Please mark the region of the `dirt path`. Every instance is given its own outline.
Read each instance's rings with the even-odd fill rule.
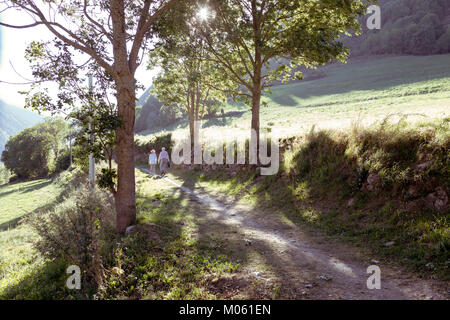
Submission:
[[[261,215],[242,203],[224,203],[207,194],[194,191],[184,186],[175,178],[165,177],[164,181],[181,190],[188,195],[191,200],[195,201],[205,208],[203,217],[237,231],[233,236],[233,242],[238,238],[242,242],[260,252],[266,262],[271,266],[268,270],[258,271],[258,263],[254,264],[245,271],[264,281],[269,282],[274,279],[282,283],[283,291],[288,292],[281,296],[299,299],[449,299],[449,291],[448,284],[438,281],[421,279],[397,266],[382,264],[364,255],[356,248],[340,243],[331,243],[322,236],[312,236],[294,224],[285,224],[278,215],[272,214]],[[370,275],[366,272],[369,265],[379,265],[381,272],[381,289],[367,289],[367,280]],[[140,169],[147,173],[147,169]]]

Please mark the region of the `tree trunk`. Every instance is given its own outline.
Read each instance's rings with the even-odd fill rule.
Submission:
[[[252,95],[252,110],[251,129],[256,133],[255,137],[252,133],[251,137],[250,142],[252,146],[256,146],[256,159],[258,166],[259,164],[259,153],[260,131],[260,108],[261,90],[259,89],[255,89]],[[256,138],[256,141],[252,140]]]
[[[188,115],[189,123],[190,135],[191,155],[190,153],[191,160],[191,164],[194,164],[194,160],[195,140],[195,119],[196,121],[195,114],[195,95],[193,90],[189,90],[188,97]]]
[[[72,137],[69,137],[69,159],[70,163],[69,167],[72,168],[73,163],[72,154]]]
[[[191,164],[195,163],[194,162],[194,157],[195,139],[195,122],[193,114],[192,113],[194,112],[190,112],[189,115],[189,122],[190,136],[191,154],[190,153],[191,160]]]
[[[256,153],[257,165],[261,164],[260,163],[259,159],[260,137],[260,103],[262,92],[262,86],[261,82],[262,78],[262,71],[263,61],[261,44],[262,42],[262,35],[261,12],[258,12],[258,8],[257,1],[253,0],[251,2],[253,21],[253,26],[255,50],[253,70],[254,72],[253,76],[252,105],[252,128],[256,133],[256,141],[254,142],[256,146]]]
[[[260,132],[260,107],[262,92],[261,82],[262,74],[262,67],[260,50],[257,48],[255,57],[256,63],[254,68],[254,72],[252,96],[252,113],[251,128],[256,134],[256,136],[251,135],[251,139],[252,145],[256,146],[256,162],[258,166],[260,164],[259,159]],[[255,137],[257,141],[252,141]]]
[[[134,133],[135,111],[135,81],[133,77],[127,77],[126,79],[122,78],[117,91],[118,113],[123,125],[116,130],[117,140],[117,144],[116,151],[118,163],[118,180],[117,189],[115,195],[116,219],[116,229],[118,233],[124,233],[127,227],[135,223],[136,217],[135,186],[134,151]]]

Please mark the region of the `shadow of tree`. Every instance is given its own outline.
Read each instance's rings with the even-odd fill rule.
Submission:
[[[211,241],[211,239],[221,239],[223,248],[228,251],[227,258],[241,263],[247,270],[246,277],[248,281],[240,284],[240,290],[247,293],[252,290],[252,282],[258,281],[258,277],[248,273],[248,269],[255,271],[268,270],[272,279],[271,286],[261,293],[253,295],[255,299],[267,298],[298,299],[305,299],[304,290],[304,282],[315,281],[317,275],[311,263],[311,253],[318,263],[333,266],[329,258],[317,253],[311,252],[302,253],[298,250],[294,250],[282,255],[279,251],[279,247],[273,245],[273,239],[279,239],[289,247],[288,241],[278,232],[287,226],[282,225],[266,227],[262,223],[254,222],[265,218],[261,216],[253,217],[239,214],[238,224],[230,223],[227,211],[233,210],[234,202],[216,210],[217,206],[214,202],[210,207],[205,207],[204,197],[197,199],[192,195],[191,202],[195,212],[200,243]],[[357,277],[352,278],[344,274],[340,274],[339,281],[352,284],[363,289],[365,284],[365,271],[358,270]],[[196,178],[192,178],[192,173],[188,173],[191,179],[183,179],[190,182],[182,185],[194,188]],[[391,294],[406,297],[399,289],[394,289]],[[254,237],[250,244],[244,237]],[[316,297],[325,298],[323,291]],[[197,187],[195,193],[201,193]],[[246,231],[242,235],[241,228]],[[267,284],[263,278],[259,280]],[[263,205],[255,207],[262,209]],[[248,229],[252,231],[248,235]]]
[[[0,185],[0,189],[3,188],[13,188],[11,189],[13,190],[0,192],[0,198],[1,198],[13,193],[18,193],[18,192],[22,193],[26,193],[38,190],[43,188],[51,184],[55,180],[51,179],[50,180],[33,182],[29,183],[26,187],[17,188],[19,189],[14,188],[15,185],[23,183],[24,182],[16,182],[1,186]]]
[[[67,186],[62,189],[57,197],[53,201],[19,217],[10,220],[1,224],[0,225],[0,232],[14,228],[21,224],[27,218],[35,214],[39,214],[53,209],[57,205],[64,201],[64,200],[68,195],[70,188],[71,187]],[[55,179],[52,179],[47,181],[43,182],[27,187],[23,189],[12,191],[15,192],[23,192],[23,193],[27,192],[36,191],[45,187],[53,183]]]
[[[402,197],[401,188],[395,185],[384,185],[372,191],[362,188],[368,172],[360,168],[355,157],[347,152],[348,140],[332,137],[326,132],[318,132],[310,136],[295,153],[287,169],[283,163],[278,174],[273,176],[259,177],[251,170],[242,170],[233,176],[227,171],[204,172],[199,171],[175,172],[182,180],[190,180],[189,187],[194,188],[198,179],[210,183],[225,183],[229,190],[238,190],[232,205],[244,197],[249,196],[254,199],[253,204],[256,211],[270,211],[279,215],[298,226],[310,226],[333,236],[338,237],[357,245],[361,245],[371,253],[386,258],[392,258],[414,271],[423,271],[430,274],[425,265],[432,260],[437,270],[444,268],[449,256],[445,236],[436,236],[437,245],[431,246],[421,240],[428,233],[433,233],[432,229],[425,231],[422,226],[436,226],[436,232],[445,227],[444,219],[445,215],[421,206],[417,208],[406,207]],[[411,165],[418,150],[419,142],[424,138],[406,133],[391,140],[387,138],[390,133],[379,131],[361,136],[361,145],[374,145],[373,154],[385,154],[383,166],[395,170],[399,167]],[[435,183],[446,183],[438,174]],[[384,244],[391,241],[395,244],[387,246]]]
[[[396,86],[405,86],[424,81],[445,79],[448,75],[448,69],[439,69],[439,64],[431,65],[425,60],[417,59],[417,61],[423,68],[411,68],[408,66],[409,62],[401,57],[387,58],[375,59],[369,62],[356,62],[341,66],[330,66],[336,69],[326,77],[321,79],[309,81],[301,81],[296,84],[292,84],[273,95],[267,95],[267,98],[280,105],[295,107],[299,105],[295,98],[307,99],[313,97],[317,97],[337,95],[360,91],[365,91],[369,95],[373,95],[375,100],[377,96],[372,94],[377,91],[382,91],[391,89]],[[328,104],[305,104],[300,107],[316,107],[334,104],[332,101]]]

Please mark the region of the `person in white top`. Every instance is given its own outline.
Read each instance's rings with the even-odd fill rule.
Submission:
[[[150,173],[153,175],[156,175],[156,170],[157,158],[156,151],[153,149],[149,155],[149,159],[148,161],[150,169]]]
[[[166,150],[165,151],[165,147],[162,147],[162,151],[160,152],[158,162],[159,162],[161,175],[163,176],[166,174],[167,170],[167,169],[170,165],[170,161],[169,156]]]

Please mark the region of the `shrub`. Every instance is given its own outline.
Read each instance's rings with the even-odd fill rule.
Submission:
[[[135,140],[135,148],[138,153],[145,154],[149,154],[153,148],[158,152],[161,151],[161,147],[165,147],[167,152],[170,154],[174,143],[172,140],[172,133],[168,133],[164,134],[152,136],[140,137]]]
[[[289,154],[284,165],[286,172],[292,177],[296,176],[314,183],[339,184],[339,190],[351,192],[359,189],[363,180],[371,173],[377,174],[380,178],[385,193],[395,197],[401,196],[410,185],[420,184],[423,195],[434,191],[437,186],[448,188],[449,161],[448,152],[450,148],[449,125],[448,119],[444,119],[439,125],[425,125],[421,128],[409,128],[403,120],[393,125],[387,117],[383,122],[370,128],[361,129],[355,128],[351,134],[334,133],[330,131],[310,132],[306,138],[306,142],[296,147],[295,154]],[[429,161],[433,161],[427,170],[416,171],[412,168],[418,163],[423,163]]]
[[[65,150],[59,153],[57,160],[56,158],[55,172],[60,172],[64,171],[68,169],[70,165],[70,154],[69,150]]]
[[[18,134],[10,138],[6,144],[1,159],[4,163],[6,167],[16,174],[20,178],[31,178],[49,175],[55,172],[56,164],[56,160],[61,149],[63,148],[65,136],[67,129],[67,124],[62,120],[58,119],[56,120],[48,120],[30,128],[25,129]]]
[[[114,208],[112,200],[108,194],[100,191],[91,192],[86,184],[82,184],[77,187],[72,185],[70,197],[60,204],[54,210],[42,215],[29,217],[30,226],[38,233],[39,239],[34,243],[35,247],[44,257],[54,261],[64,262],[67,266],[76,264],[82,271],[82,287],[81,294],[90,297],[102,283],[104,259],[102,255],[108,248],[114,235]]]
[[[210,100],[202,101],[202,106],[200,112],[200,116],[205,119],[208,119],[216,117],[218,113],[221,106],[221,102],[219,100],[213,99],[208,99]]]

